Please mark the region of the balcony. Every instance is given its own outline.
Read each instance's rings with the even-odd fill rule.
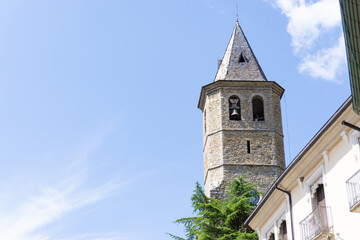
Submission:
[[[347,191],[348,195],[349,207],[351,212],[360,212],[360,170],[354,174],[351,178],[346,181]]]
[[[332,208],[324,206],[320,206],[316,209],[310,214],[302,221],[300,222],[300,226],[302,237],[303,240],[309,240],[330,239],[334,239],[333,228],[331,209]]]

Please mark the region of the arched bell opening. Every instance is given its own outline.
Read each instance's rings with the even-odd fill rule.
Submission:
[[[255,96],[252,100],[253,117],[253,121],[263,121],[265,120],[264,111],[264,106],[262,98],[259,96]]]
[[[231,96],[229,99],[229,119],[232,120],[238,121],[241,120],[241,111],[240,98],[236,96]]]

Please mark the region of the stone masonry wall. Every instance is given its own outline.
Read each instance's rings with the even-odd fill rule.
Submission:
[[[213,89],[208,89],[206,93],[206,99],[203,112],[204,116],[204,178],[205,192],[212,197],[223,199],[225,192],[225,185],[235,178],[245,174],[248,181],[260,184],[258,188],[259,192],[266,192],[273,182],[281,173],[285,167],[282,125],[281,118],[280,93],[275,91],[272,85],[267,82],[249,82],[236,87],[228,86],[225,81],[223,86],[219,84]],[[229,98],[234,95],[240,97],[241,111],[241,121],[229,120]],[[263,99],[264,109],[265,121],[253,121],[252,100],[256,95]],[[247,145],[247,141],[250,141],[250,153],[248,153]]]
[[[279,167],[273,166],[254,166],[248,165],[250,166],[224,166],[224,177],[220,184],[215,188],[209,190],[210,194],[206,196],[208,196],[222,200],[226,198],[226,193],[228,192],[227,187],[232,180],[239,177],[243,176],[246,181],[253,183],[257,183],[255,190],[263,195],[265,194],[271,185],[278,177],[282,173],[284,169]]]
[[[255,164],[257,165],[261,164],[263,165],[278,164],[279,160],[280,160],[276,146],[276,138],[277,134],[275,132],[261,131],[239,131],[223,130],[222,134],[223,160],[224,164]],[[247,141],[251,142],[250,143],[250,153],[248,153],[247,145]]]

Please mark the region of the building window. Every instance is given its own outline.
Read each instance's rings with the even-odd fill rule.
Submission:
[[[254,121],[263,121],[265,120],[264,113],[264,106],[262,98],[258,96],[257,96],[252,99],[253,118]]]
[[[268,238],[268,240],[275,240],[275,236],[274,233],[271,233]]]
[[[247,144],[247,153],[250,154],[250,141],[248,139]]]
[[[322,178],[320,178],[311,188],[312,205],[312,209],[314,210],[321,206],[325,207],[326,205],[325,198],[324,187],[322,183]]]
[[[279,240],[286,240],[288,239],[287,234],[287,228],[286,221],[282,221],[281,225],[280,223],[279,232]]]
[[[234,120],[238,121],[241,120],[241,112],[240,101],[239,97],[235,96],[231,96],[229,99],[229,118],[230,120]]]
[[[346,181],[347,190],[348,194],[348,198],[350,211],[355,212],[360,212],[360,170],[358,171]]]
[[[206,109],[204,112],[204,131],[206,134]]]
[[[316,183],[318,185],[317,186],[314,193],[313,190],[314,185],[312,188],[312,207],[314,215],[314,219],[317,220],[321,227],[322,228],[328,229],[329,228],[328,223],[328,217],[325,198],[324,186],[321,182],[320,184]]]
[[[320,234],[327,234],[333,231],[332,218],[331,219],[330,207],[326,206],[324,186],[322,176],[311,186],[311,201],[313,210],[304,220],[299,223],[301,227],[303,236],[306,236],[306,239],[312,239],[316,236]]]

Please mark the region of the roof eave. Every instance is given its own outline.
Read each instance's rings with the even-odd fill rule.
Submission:
[[[264,196],[260,203],[259,203],[250,215],[246,220],[244,224],[247,226],[251,227],[250,224],[252,220],[256,215],[262,207],[271,196],[274,191],[276,190],[276,186],[280,185],[282,181],[295,166],[300,162],[302,158],[311,148],[321,137],[327,130],[341,115],[351,104],[352,100],[352,99],[351,95],[338,109],[332,116],[315,135],[293,160],[289,165],[273,184],[271,186]]]

